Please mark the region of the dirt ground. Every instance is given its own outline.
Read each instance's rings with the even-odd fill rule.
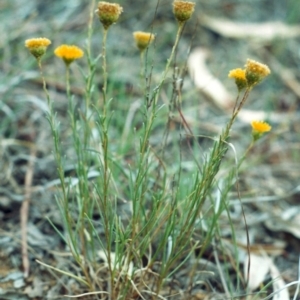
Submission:
[[[237,151],[246,148],[250,120],[263,118],[272,124],[272,132],[252,150],[251,156],[239,174],[240,184],[251,244],[252,262],[257,264],[256,274],[250,275],[262,285],[274,278],[280,278],[279,285],[283,286],[299,279],[300,223],[300,67],[300,8],[297,0],[282,1],[278,0],[196,0],[196,10],[193,18],[186,26],[177,55],[177,65],[184,65],[193,54],[198,55],[199,67],[196,62],[186,75],[186,90],[195,100],[192,105],[183,102],[183,110],[198,134],[213,135],[220,131],[228,118],[230,103],[235,95],[235,86],[228,76],[229,69],[243,66],[247,58],[252,58],[268,65],[272,72],[268,79],[254,90],[247,105],[234,127],[232,142],[238,142]],[[53,146],[49,125],[45,117],[46,103],[36,62],[24,46],[25,39],[43,36],[51,39],[54,47],[62,43],[74,44],[84,47],[91,1],[85,0],[58,1],[18,0],[2,0],[0,4],[0,168],[0,299],[67,299],[63,295],[85,293],[81,286],[74,280],[50,270],[37,261],[79,273],[78,267],[69,259],[66,247],[50,223],[49,219],[61,230],[62,224],[55,198],[57,191],[57,172],[52,152]],[[111,76],[117,84],[132,92],[138,72],[137,55],[132,38],[132,31],[153,29],[156,35],[154,63],[159,74],[172,46],[176,29],[171,7],[172,1],[162,0],[156,8],[156,1],[120,0],[124,12],[119,23],[114,25],[113,32],[108,42]],[[68,141],[70,137],[66,117],[66,101],[63,80],[63,64],[52,56],[53,48],[45,55],[44,64],[51,96],[56,99],[55,106],[61,125],[63,140]],[[241,217],[240,203],[234,190],[231,199],[233,222],[241,249],[246,249],[245,227]],[[212,280],[207,298],[204,292],[191,294],[190,299],[223,299],[221,285]],[[203,86],[197,86],[194,71],[201,77],[208,73],[222,85],[217,91],[210,92],[210,80],[203,82]],[[28,256],[30,265],[29,274],[25,274],[22,259],[22,232],[27,229]],[[80,88],[81,73],[75,68],[72,92],[79,98],[84,91]],[[94,24],[93,48],[97,51],[101,45],[101,29],[96,18]],[[221,219],[224,242],[230,243],[228,223]],[[294,297],[296,284],[289,286],[290,299],[300,299],[300,294]],[[30,194],[27,213],[23,203]],[[278,294],[281,300],[289,299],[285,294]],[[99,299],[91,296],[80,299]],[[241,265],[246,258],[245,254],[241,259]],[[86,62],[78,62],[82,68]],[[247,299],[243,295],[236,298]]]

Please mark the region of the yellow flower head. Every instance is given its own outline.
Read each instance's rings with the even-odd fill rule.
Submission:
[[[175,0],[173,3],[173,12],[178,22],[186,22],[192,15],[194,11],[195,4],[194,2],[180,1]]]
[[[27,47],[32,55],[36,57],[38,60],[46,52],[47,48],[51,43],[51,42],[49,39],[45,38],[34,38],[30,39],[27,39],[25,42],[25,47]]]
[[[110,25],[111,25],[116,22],[119,18],[120,14],[123,12],[123,8],[118,4],[101,1],[98,4],[98,8],[96,11],[98,14],[100,21],[103,25],[105,29],[108,29]]]
[[[54,52],[56,56],[62,58],[66,64],[67,65],[71,64],[74,60],[81,58],[84,54],[84,53],[79,47],[72,45],[66,45],[64,44],[56,48]]]
[[[234,78],[238,89],[240,91],[246,87],[247,86],[246,71],[240,68],[238,68],[230,71],[228,75],[229,78]]]
[[[137,31],[133,33],[134,38],[137,46],[140,51],[141,51],[145,50],[150,43],[154,41],[155,36],[151,33],[139,31]]]
[[[270,131],[272,127],[266,122],[260,121],[253,121],[251,122],[252,130],[252,134],[253,138],[255,141],[259,139],[263,134]]]
[[[261,81],[264,77],[268,76],[271,72],[268,66],[266,65],[250,59],[247,59],[247,62],[245,66],[246,68],[246,77],[248,84],[249,87],[251,87],[255,85]]]

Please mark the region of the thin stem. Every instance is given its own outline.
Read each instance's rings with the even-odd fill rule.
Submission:
[[[141,67],[140,73],[140,77],[142,81],[144,81],[145,69],[145,57],[144,52],[146,51],[142,50],[140,52],[140,69]]]
[[[187,236],[189,236],[193,230],[194,225],[196,220],[199,216],[201,210],[209,192],[211,188],[216,175],[219,171],[222,160],[227,150],[228,146],[228,140],[230,135],[230,131],[233,124],[239,112],[248,98],[251,88],[248,88],[245,92],[241,101],[237,106],[230,119],[224,131],[216,142],[210,155],[209,159],[203,169],[202,178],[198,184],[196,181],[195,191],[194,195],[190,202],[191,206],[188,208],[188,212],[179,235],[180,237],[178,241],[176,247],[182,243],[184,244]],[[176,248],[174,245],[174,249]]]
[[[184,27],[184,23],[179,23],[179,24],[175,40],[169,59],[168,59],[163,73],[160,81],[158,85],[153,92],[153,94],[149,102],[144,103],[146,107],[145,116],[145,129],[142,138],[140,149],[139,164],[138,173],[135,180],[134,193],[133,200],[133,211],[131,224],[132,228],[132,235],[131,237],[134,242],[139,233],[139,222],[140,212],[142,211],[142,207],[144,203],[144,196],[147,188],[146,184],[146,180],[148,171],[148,167],[147,156],[149,148],[149,138],[156,114],[156,110],[158,101],[160,94],[161,89],[166,79],[169,69],[174,58],[177,47]],[[134,247],[137,245],[133,245]]]
[[[162,78],[157,88],[154,96],[154,100],[155,104],[157,103],[159,95],[160,90],[165,81],[165,80],[171,64],[173,60],[180,38],[181,35],[184,28],[184,22],[180,22],[178,28],[174,44],[169,58],[167,61],[165,69],[163,73]]]
[[[68,100],[71,101],[70,83],[70,68],[69,66],[71,65],[67,64],[66,65],[66,72],[65,76],[66,80],[66,91]]]
[[[102,197],[104,225],[105,229],[105,235],[107,243],[107,257],[108,265],[110,276],[110,280],[111,298],[114,299],[114,278],[113,265],[111,255],[111,242],[112,238],[111,233],[111,228],[113,225],[111,221],[112,211],[111,212],[112,207],[108,197],[109,189],[110,173],[108,163],[108,146],[109,142],[108,133],[107,108],[107,88],[108,76],[107,67],[106,48],[108,29],[104,27],[103,39],[102,44],[102,59],[103,81],[102,93],[103,99],[103,112],[101,117],[102,135],[103,164],[103,192]]]
[[[72,99],[71,91],[70,76],[70,64],[67,63],[66,66],[65,81],[66,79],[66,92],[69,103],[69,110],[73,132],[74,145],[76,150],[79,170],[77,175],[79,179],[79,188],[80,198],[83,203],[78,220],[79,224],[80,224],[79,229],[79,237],[81,244],[81,254],[84,259],[87,259],[87,251],[86,247],[88,242],[86,241],[84,232],[85,228],[84,220],[84,216],[87,212],[87,203],[86,198],[84,192],[84,183],[87,179],[85,177],[86,172],[84,163],[86,162],[85,156],[82,151],[82,147],[77,129],[77,124],[75,116],[75,111]],[[79,264],[85,276],[90,288],[93,290],[93,285],[87,269],[87,265],[80,260]]]
[[[104,28],[102,50],[102,58],[103,80],[102,94],[103,96],[103,113],[104,119],[106,116],[106,104],[107,86],[107,66],[106,49],[106,45],[108,29]]]
[[[164,71],[160,82],[156,89],[155,89],[153,98],[152,99],[148,105],[147,103],[148,109],[151,104],[152,101],[152,105],[149,117],[146,113],[146,118],[147,116],[145,127],[146,125],[144,136],[143,134],[143,139],[140,150],[140,165],[144,167],[144,158],[148,144],[149,137],[151,130],[155,117],[156,111],[156,107],[161,88],[165,80],[172,61],[174,57],[180,38],[182,32],[184,27],[184,23],[179,23],[179,24],[174,44],[169,58],[167,61],[166,66]],[[137,180],[136,182],[140,181],[139,180],[139,176],[143,176],[143,172],[140,170],[138,174]]]
[[[65,217],[67,229],[67,231],[69,234],[69,239],[68,241],[70,249],[75,257],[78,257],[78,254],[72,245],[74,245],[74,238],[72,234],[71,223],[72,225],[72,220],[69,213],[69,202],[68,195],[65,184],[65,178],[62,160],[61,153],[59,136],[57,128],[55,121],[55,114],[54,116],[52,101],[50,100],[50,96],[47,88],[46,81],[43,74],[42,64],[40,59],[37,59],[39,69],[43,84],[43,89],[45,93],[49,110],[47,116],[50,126],[54,142],[54,156],[57,166],[58,173],[61,185],[63,202],[63,212],[65,213]]]
[[[46,95],[47,102],[49,110],[48,117],[50,124],[54,140],[55,152],[55,157],[58,169],[59,176],[60,178],[63,195],[64,199],[67,200],[67,193],[65,189],[64,180],[64,171],[62,167],[62,163],[61,154],[59,147],[59,139],[57,131],[55,127],[55,123],[53,110],[52,101],[50,100],[50,96],[47,88],[46,81],[44,77],[43,72],[41,61],[40,59],[37,59],[40,72],[40,75],[42,79],[43,85],[43,89]]]
[[[92,28],[94,16],[95,15],[94,10],[95,4],[95,0],[92,0],[91,4],[90,15],[89,13],[88,30],[87,47],[87,53],[88,57],[91,57],[91,42],[93,31],[93,26]]]
[[[146,104],[149,106],[152,101],[152,107],[151,111],[150,116],[151,117],[147,118],[146,127],[145,133],[141,150],[141,152],[142,156],[145,152],[149,136],[153,123],[155,116],[156,111],[156,107],[160,93],[161,88],[163,84],[164,83],[169,69],[174,57],[180,38],[185,23],[179,23],[175,41],[169,58],[167,61],[165,69],[163,73],[162,78],[160,82],[156,88],[154,92],[154,95],[150,102],[150,104]]]

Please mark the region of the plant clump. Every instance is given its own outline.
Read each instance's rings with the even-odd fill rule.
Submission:
[[[227,210],[227,194],[236,181],[236,172],[256,140],[272,129],[268,123],[261,121],[252,121],[252,142],[241,160],[229,170],[224,191],[218,177],[229,147],[232,127],[254,86],[270,74],[270,69],[264,64],[248,59],[244,69],[237,68],[230,71],[228,77],[233,78],[238,89],[238,95],[230,119],[207,153],[199,147],[203,162],[199,164],[196,153],[197,147],[191,149],[195,160],[191,168],[185,168],[181,143],[174,143],[176,152],[166,159],[171,123],[176,112],[188,135],[197,146],[198,137],[186,120],[181,106],[183,79],[178,77],[177,67],[172,68],[177,62],[178,47],[185,23],[192,16],[196,3],[174,0],[173,11],[178,22],[174,21],[178,27],[174,43],[162,73],[155,85],[151,82],[153,73],[148,71],[147,48],[155,39],[153,32],[135,31],[133,36],[141,58],[141,83],[140,96],[144,102],[138,101],[140,116],[131,113],[132,108],[124,122],[124,111],[119,109],[116,89],[110,87],[109,56],[107,57],[107,36],[111,31],[107,29],[118,20],[123,9],[119,4],[99,1],[97,12],[101,23],[96,24],[103,30],[102,50],[95,58],[91,52],[92,21],[91,17],[86,52],[88,73],[80,68],[85,86],[81,98],[73,95],[72,70],[70,64],[84,56],[84,50],[74,45],[61,44],[53,53],[65,63],[65,79],[69,124],[72,137],[72,175],[66,172],[65,156],[61,131],[47,86],[40,58],[52,42],[45,38],[27,39],[24,44],[37,59],[48,106],[47,116],[54,142],[54,154],[60,186],[57,203],[61,215],[63,231],[53,225],[62,238],[81,272],[75,275],[45,264],[49,268],[74,278],[90,292],[94,294],[104,281],[103,291],[111,299],[138,299],[137,293],[145,291],[151,293],[151,299],[164,298],[165,285],[175,272],[183,268],[191,257],[193,261],[198,250],[197,262],[218,234],[219,230],[218,218]],[[161,98],[169,92],[165,87],[170,69],[173,69],[173,90],[169,105],[165,105]],[[163,122],[165,126],[164,134],[160,129],[157,149],[152,144],[152,136]],[[215,190],[220,191],[218,208],[212,205],[211,196]],[[122,198],[127,209],[121,215],[118,205]],[[101,83],[97,82],[98,62],[102,68]],[[148,274],[153,275],[153,284],[147,283]],[[174,160],[176,167],[168,168],[167,163]],[[189,287],[194,283],[195,276],[191,274]],[[201,232],[201,239],[195,240],[197,232]],[[181,128],[177,135],[180,142],[182,133]],[[93,5],[90,12],[93,17],[95,9]],[[165,121],[156,123],[158,117]],[[118,127],[125,129],[119,132]]]

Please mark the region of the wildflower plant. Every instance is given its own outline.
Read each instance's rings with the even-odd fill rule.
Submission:
[[[202,157],[200,162],[196,159],[192,174],[183,170],[180,160],[174,172],[167,168],[164,158],[166,143],[161,143],[161,152],[151,145],[151,137],[154,131],[155,121],[162,108],[160,99],[161,93],[171,68],[185,23],[192,17],[195,9],[195,2],[173,1],[173,12],[177,22],[177,31],[170,54],[159,80],[152,89],[150,84],[142,85],[142,126],[132,129],[136,143],[129,146],[130,152],[124,153],[124,148],[117,136],[112,137],[112,123],[117,118],[110,108],[113,103],[117,108],[118,100],[113,98],[108,88],[109,64],[106,54],[106,42],[108,30],[113,30],[112,24],[117,23],[123,10],[119,4],[100,1],[96,13],[103,27],[102,48],[94,58],[91,47],[92,29],[94,14],[91,13],[86,51],[74,45],[61,45],[54,50],[55,55],[63,61],[66,67],[66,94],[69,104],[68,109],[70,126],[72,130],[75,179],[65,175],[59,126],[52,105],[54,100],[50,98],[43,75],[44,88],[49,106],[48,118],[54,142],[54,154],[60,181],[60,190],[57,201],[64,224],[64,233],[55,228],[66,244],[75,262],[81,268],[81,275],[47,266],[62,274],[66,274],[74,278],[94,295],[103,295],[101,299],[119,299],[148,298],[155,299],[162,298],[169,279],[192,258],[199,259],[218,235],[218,219],[222,213],[228,209],[227,196],[234,181],[234,172],[230,172],[227,180],[228,184],[220,196],[220,205],[207,208],[207,204],[212,198],[211,194],[216,190],[217,177],[223,160],[230,144],[230,132],[239,112],[246,102],[252,89],[271,73],[267,66],[253,60],[248,60],[244,69],[240,68],[229,71],[229,77],[234,79],[238,89],[238,94],[232,114],[227,124],[218,137],[214,139],[213,145],[209,152]],[[74,60],[87,58],[89,70],[81,70],[85,81],[84,112],[76,111],[75,98],[72,94],[70,72]],[[25,45],[37,59],[41,70],[41,58],[51,41],[43,38],[26,41]],[[142,54],[154,40],[154,33],[137,31],[134,36],[137,47]],[[254,140],[272,128],[264,122],[252,122]],[[187,124],[180,109],[180,115],[189,135],[193,136],[193,131]],[[101,84],[92,83],[101,69]],[[126,206],[128,212],[120,212],[119,205],[120,201]],[[196,272],[197,262],[191,270],[192,274]],[[127,162],[125,158],[132,155],[131,163]],[[190,287],[195,277],[190,276]],[[91,12],[96,10],[92,1]],[[96,212],[99,220],[94,218]],[[100,86],[98,93],[95,89]]]

